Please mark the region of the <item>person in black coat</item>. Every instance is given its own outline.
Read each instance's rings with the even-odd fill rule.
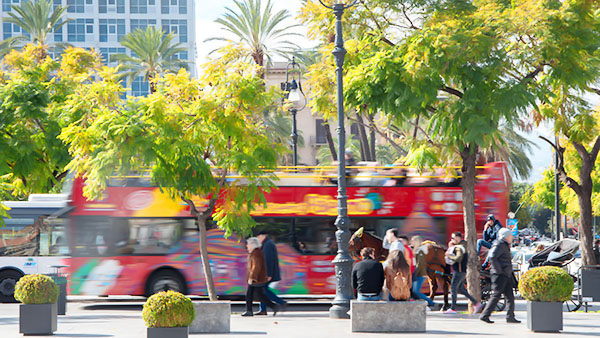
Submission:
[[[368,247],[366,247],[361,250],[361,256],[363,260],[355,264],[352,271],[352,287],[357,290],[357,300],[374,301],[380,300],[382,296],[381,292],[385,278],[382,264],[375,259],[375,249]]]
[[[262,243],[262,252],[263,250],[266,266],[267,278],[268,280],[265,286],[265,293],[268,298],[276,303],[285,307],[286,302],[275,294],[269,287],[269,283],[280,281],[281,279],[277,250],[275,243],[270,238],[267,231],[262,231],[256,236]],[[267,315],[267,304],[261,302],[259,310],[255,315]]]
[[[494,323],[490,319],[490,315],[496,308],[496,306],[502,294],[504,294],[508,306],[506,318],[507,323],[521,323],[515,317],[514,310],[515,306],[513,290],[513,276],[512,257],[510,248],[513,238],[512,232],[507,229],[501,229],[498,233],[498,237],[493,246],[488,256],[491,266],[492,296],[481,315],[480,320],[489,323]]]

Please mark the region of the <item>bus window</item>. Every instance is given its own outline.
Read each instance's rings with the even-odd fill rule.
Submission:
[[[144,219],[128,218],[129,232],[129,239],[125,243],[123,239],[115,243],[118,252],[126,254],[165,254],[178,243],[181,237],[181,231],[184,219],[164,219],[152,218]]]
[[[35,256],[39,254],[39,229],[34,225],[35,221],[34,218],[8,218],[4,220],[6,225],[2,228],[0,228],[0,255],[9,256]]]
[[[111,225],[111,217],[76,217],[72,225],[73,243],[72,252],[74,256],[101,256],[113,254],[112,252],[108,252],[108,244],[110,241],[108,237],[112,232]]]
[[[337,243],[335,237],[336,228],[334,224],[335,220],[334,218],[297,218],[295,228],[295,236],[297,243],[296,248],[299,248],[301,253],[308,254],[334,255],[337,251]]]

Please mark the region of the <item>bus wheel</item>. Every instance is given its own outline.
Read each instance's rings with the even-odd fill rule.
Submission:
[[[16,302],[14,296],[15,286],[17,281],[23,276],[20,272],[13,270],[8,270],[0,271],[0,302]]]
[[[187,294],[187,288],[184,280],[182,276],[177,271],[168,269],[166,270],[159,270],[153,273],[150,277],[147,284],[146,291],[146,295],[147,297],[158,292],[172,290],[183,294]]]

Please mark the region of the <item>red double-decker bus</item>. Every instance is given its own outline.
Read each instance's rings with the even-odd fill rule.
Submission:
[[[199,235],[188,207],[184,202],[173,200],[151,185],[148,177],[128,177],[112,179],[102,200],[88,201],[82,194],[84,183],[81,179],[74,180],[71,191],[72,208],[69,212],[67,230],[71,258],[68,263],[70,279],[69,293],[73,295],[146,295],[165,289],[174,289],[187,294],[204,295],[206,290],[199,252]],[[332,184],[314,179],[314,174],[294,173],[283,175],[278,187],[266,195],[267,207],[258,209],[252,214],[257,223],[257,230],[268,230],[277,245],[282,276],[282,280],[271,285],[281,294],[335,294],[334,267],[332,263],[336,250],[334,222],[337,214],[337,188]],[[458,184],[445,185],[437,180],[428,180],[417,177],[406,180],[402,186],[385,186],[384,179],[373,181],[361,180],[360,173],[348,188],[348,209],[352,231],[362,227],[378,236],[382,236],[388,228],[396,227],[406,236],[420,235],[425,239],[445,244],[452,231],[463,231],[462,201],[461,188]],[[218,295],[243,295],[246,288],[245,274],[247,254],[242,239],[234,235],[224,239],[224,232],[215,228],[208,230],[208,250],[211,267]],[[478,231],[482,231],[485,216],[493,212],[502,222],[508,211],[510,178],[504,163],[491,163],[479,169],[476,187],[476,211]]]

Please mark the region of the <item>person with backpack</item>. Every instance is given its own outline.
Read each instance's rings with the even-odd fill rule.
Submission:
[[[407,301],[410,297],[410,291],[412,282],[412,278],[409,265],[407,262],[403,251],[399,250],[394,250],[389,252],[384,268],[385,280],[386,286],[389,291],[389,301]]]
[[[423,243],[421,236],[412,236],[411,243],[413,247],[415,258],[415,267],[414,276],[413,280],[412,287],[413,298],[417,299],[421,299],[427,301],[429,308],[433,310],[435,307],[435,303],[426,295],[421,292],[422,286],[427,277],[427,263],[426,259],[427,253],[427,247],[421,244]]]
[[[452,300],[450,309],[447,310],[443,313],[450,314],[456,314],[456,305],[458,292],[466,296],[474,305],[474,313],[478,313],[482,305],[473,298],[464,287],[466,276],[468,258],[468,254],[466,249],[467,243],[463,239],[462,232],[453,232],[450,243],[454,245],[445,254],[447,259],[451,265],[452,269],[451,296]]]
[[[381,299],[382,295],[382,289],[384,281],[384,274],[382,264],[375,259],[375,249],[370,247],[366,247],[361,250],[361,253],[362,260],[354,265],[352,272],[352,287],[357,290],[357,299],[360,301],[377,301]]]

